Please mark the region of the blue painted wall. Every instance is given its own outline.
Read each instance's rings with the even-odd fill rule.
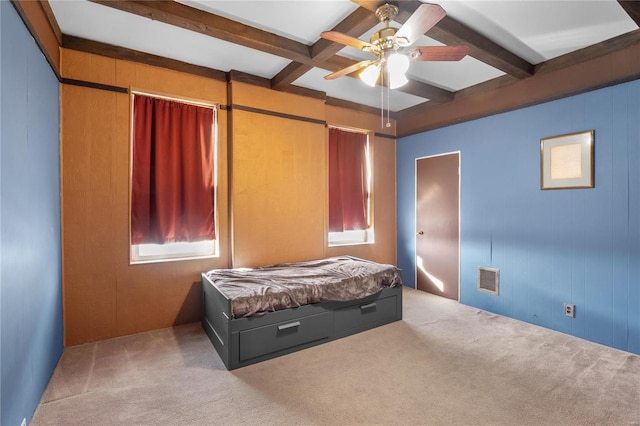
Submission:
[[[465,304],[563,332],[606,345],[640,354],[640,80],[403,138],[397,143],[398,261],[408,286],[415,284],[415,158],[459,150],[461,154],[461,268],[460,301]],[[587,130],[595,129],[595,189],[540,191],[540,138]],[[500,268],[500,296],[477,291],[477,266]],[[563,303],[576,304],[576,317],[572,319],[563,315]]]
[[[30,420],[63,350],[60,220],[59,85],[55,75],[10,2],[0,1],[0,135],[1,140],[0,161],[0,336],[1,398],[0,425],[19,425],[23,418]]]

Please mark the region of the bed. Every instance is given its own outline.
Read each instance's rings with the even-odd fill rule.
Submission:
[[[226,367],[230,370],[259,362],[347,336],[402,319],[402,283],[400,270],[392,265],[377,263],[349,256],[340,256],[304,262],[286,263],[254,268],[217,269],[202,273],[203,309],[202,326]]]

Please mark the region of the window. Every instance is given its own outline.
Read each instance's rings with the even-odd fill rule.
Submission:
[[[373,243],[373,228],[371,224],[370,208],[371,204],[371,181],[370,148],[367,133],[337,128],[329,128],[329,226],[328,241],[330,246],[369,243]]]
[[[216,197],[216,109],[214,105],[208,105],[133,92],[132,97],[130,240],[130,261],[134,263],[168,260],[176,260],[215,256],[217,252],[215,201]]]

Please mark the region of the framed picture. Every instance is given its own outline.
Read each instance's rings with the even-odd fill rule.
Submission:
[[[540,163],[541,189],[594,188],[594,130],[540,139]]]

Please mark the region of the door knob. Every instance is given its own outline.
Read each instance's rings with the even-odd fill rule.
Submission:
[[[423,231],[419,231],[418,233],[417,231],[417,235],[422,235],[425,233]]]

